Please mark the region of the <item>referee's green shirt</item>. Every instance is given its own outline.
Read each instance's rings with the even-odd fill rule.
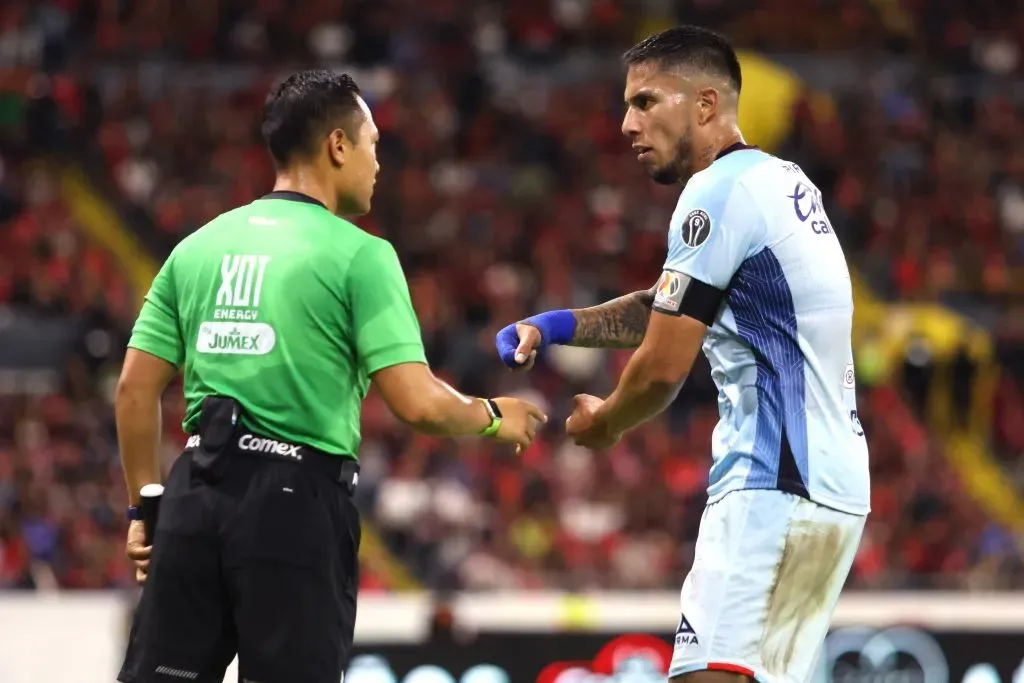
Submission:
[[[420,330],[397,254],[390,244],[333,215],[317,201],[293,192],[276,192],[218,217],[179,243],[156,276],[134,327],[129,346],[184,367],[184,390],[187,407],[182,429],[191,434],[197,429],[202,400],[210,394],[235,397],[243,405],[246,426],[257,433],[314,447],[328,453],[356,457],[359,448],[361,404],[369,388],[369,375],[383,368],[406,362],[426,363]]]

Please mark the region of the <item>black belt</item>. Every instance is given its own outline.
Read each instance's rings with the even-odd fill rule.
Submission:
[[[317,469],[334,481],[344,484],[351,495],[357,486],[360,467],[357,461],[348,457],[331,455],[314,448],[256,434],[240,426],[236,426],[231,442],[225,445],[224,451],[231,455],[255,455],[277,460],[299,464]],[[184,451],[190,453],[200,450],[202,440],[199,435],[190,435]]]
[[[205,397],[201,408],[198,433],[189,436],[184,452],[193,454],[194,463],[209,477],[216,479],[223,474],[224,467],[228,459],[220,456],[255,455],[305,465],[319,470],[332,480],[344,485],[349,493],[353,494],[358,481],[359,465],[354,459],[342,456],[333,456],[308,446],[271,438],[254,433],[242,426],[240,418],[242,410],[238,401],[229,397],[213,395]]]

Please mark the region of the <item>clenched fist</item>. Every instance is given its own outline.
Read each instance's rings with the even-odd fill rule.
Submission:
[[[126,544],[126,556],[133,561],[136,571],[136,582],[141,586],[145,581],[148,573],[149,563],[152,547],[145,544],[145,529],[144,522],[140,520],[132,520],[129,525]]]
[[[514,371],[522,371],[531,369],[536,359],[538,351],[542,344],[542,335],[540,330],[533,325],[522,322],[507,326],[498,334],[498,351],[503,361]]]
[[[609,432],[603,423],[596,419],[597,412],[603,404],[603,400],[591,395],[581,394],[574,397],[574,410],[572,414],[566,421],[566,434],[571,437],[576,445],[595,450],[605,450],[615,445],[620,439],[622,435]]]

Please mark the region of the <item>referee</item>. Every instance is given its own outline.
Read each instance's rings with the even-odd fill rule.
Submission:
[[[338,683],[349,658],[355,623],[360,522],[351,497],[358,482],[361,403],[372,382],[398,419],[424,432],[441,436],[481,435],[526,448],[545,417],[536,406],[513,398],[469,399],[436,378],[428,367],[407,285],[394,248],[342,218],[368,212],[379,167],[375,156],[379,133],[354,81],[347,76],[320,70],[293,74],[266,98],[261,129],[278,171],[274,192],[218,217],[179,243],[156,276],[132,333],[116,395],[116,423],[130,501],[127,549],[143,588],[119,680],[128,683],[182,682],[219,683],[237,651],[241,679],[249,683]],[[139,505],[142,486],[161,481],[157,458],[161,393],[183,366],[187,447],[169,472],[152,547],[147,547]]]

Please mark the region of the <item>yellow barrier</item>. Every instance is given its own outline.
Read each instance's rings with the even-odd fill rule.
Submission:
[[[157,263],[123,223],[119,215],[93,188],[84,173],[76,167],[61,164],[50,167],[58,174],[63,195],[66,203],[88,238],[108,251],[118,260],[136,295],[137,307],[141,308],[143,299],[159,269]]]
[[[796,74],[753,52],[737,51],[743,73],[743,85],[739,105],[739,124],[748,143],[757,145],[767,151],[774,151],[789,135],[793,121],[791,113],[798,98],[804,89],[803,83]]]
[[[373,570],[382,580],[390,590],[401,592],[415,592],[423,588],[401,562],[395,558],[387,548],[372,523],[364,520],[362,524],[362,534],[360,548],[360,561]]]
[[[928,399],[926,423],[931,432],[944,447],[945,454],[966,489],[990,517],[1009,529],[1024,534],[1024,503],[1007,480],[1001,466],[994,460],[988,446],[992,421],[992,404],[998,373],[992,342],[985,330],[947,309],[936,305],[914,304],[887,304],[876,299],[864,284],[855,277],[855,351],[860,354],[870,347],[870,351],[881,355],[880,361],[889,373],[903,362],[908,343],[916,339],[924,340],[932,355],[935,375]],[[970,412],[965,421],[955,419],[956,404],[950,374],[951,362],[961,350],[965,350],[976,368],[968,402]]]

